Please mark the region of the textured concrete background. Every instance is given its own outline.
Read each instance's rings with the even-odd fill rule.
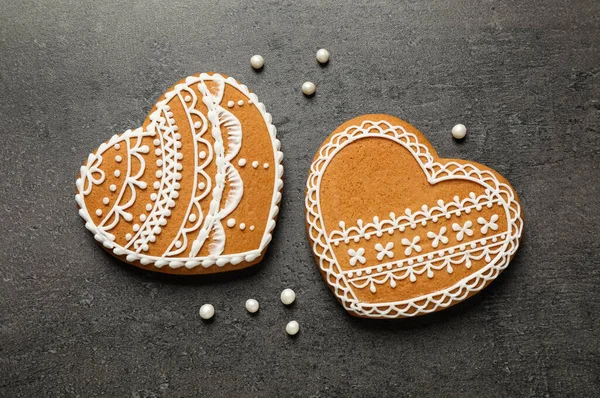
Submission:
[[[4,143],[0,148],[0,397],[369,396],[600,396],[600,227],[600,3],[596,1],[450,1],[445,0],[385,1],[136,1],[124,6],[121,1],[0,1],[0,131]],[[442,156],[470,159],[494,167],[510,180],[523,200],[526,224],[522,246],[508,270],[483,293],[447,311],[415,319],[380,322],[348,317],[321,279],[304,231],[303,193],[310,161],[325,137],[338,125],[358,114],[386,112],[408,120],[426,134]],[[77,214],[73,190],[78,168],[89,152],[111,135],[139,125],[157,97],[179,78],[201,71],[219,71],[238,78],[256,92],[274,118],[285,155],[285,185],[282,209],[276,233],[263,264],[244,272],[209,278],[170,277],[141,271],[113,259],[96,244]],[[203,302],[213,302],[218,313],[213,323],[203,324],[196,312]],[[285,286],[295,289],[299,297],[293,309],[284,308],[277,297]],[[460,122],[469,128],[468,138],[460,144],[450,138],[450,128]],[[258,75],[249,66],[249,57],[257,52],[266,58],[266,68]],[[252,296],[261,301],[260,315],[251,318],[244,308],[244,301]],[[323,69],[313,57],[320,46],[332,51],[331,63]],[[302,334],[291,340],[283,330],[290,319],[299,320]],[[300,85],[310,79],[318,85],[316,98],[302,97]]]

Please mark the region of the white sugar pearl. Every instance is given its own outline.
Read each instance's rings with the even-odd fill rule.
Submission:
[[[248,312],[252,313],[256,313],[259,309],[259,304],[257,300],[253,299],[248,299],[245,304],[245,306]]]
[[[328,62],[330,54],[329,53],[326,49],[319,49],[316,54],[317,61],[322,64],[324,64]]]
[[[283,304],[288,305],[292,304],[295,301],[296,297],[295,292],[291,289],[287,288],[282,291],[281,296],[282,297],[280,297]]]
[[[286,326],[286,330],[287,334],[291,336],[296,335],[299,331],[299,324],[298,322],[294,320],[295,321],[290,321]]]
[[[209,304],[205,304],[203,305],[202,305],[199,311],[199,313],[202,319],[206,320],[210,319],[214,316],[215,310],[213,305]]]
[[[452,136],[456,139],[461,139],[465,137],[467,131],[466,128],[463,124],[456,124],[452,129]]]
[[[310,82],[304,82],[302,86],[302,91],[305,95],[310,96],[314,94],[316,90],[316,87],[314,83]]]
[[[262,68],[264,65],[264,58],[260,55],[254,55],[253,57],[252,55],[250,62],[252,67],[257,70]]]

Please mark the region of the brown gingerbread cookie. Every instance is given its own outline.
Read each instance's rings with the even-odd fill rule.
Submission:
[[[283,181],[282,153],[271,118],[264,106],[248,88],[234,79],[223,75],[202,73],[182,80],[169,89],[156,103],[141,127],[112,137],[89,156],[80,171],[76,184],[76,199],[81,216],[97,241],[113,255],[136,266],[154,271],[179,274],[204,274],[243,268],[260,261],[270,241],[275,224]]]
[[[341,125],[327,138],[314,158],[307,183],[306,204],[307,226],[315,257],[324,278],[345,309],[355,316],[374,318],[396,318],[420,315],[446,308],[466,299],[484,288],[506,268],[518,248],[523,223],[519,199],[507,180],[490,168],[473,162],[439,158],[432,146],[418,130],[406,122],[388,115],[377,114],[360,116]]]

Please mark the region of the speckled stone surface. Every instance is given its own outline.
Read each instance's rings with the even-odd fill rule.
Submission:
[[[473,1],[420,0],[416,1],[151,1],[16,1],[0,0],[0,226],[0,397],[73,397],[394,396],[600,396],[600,40],[600,4],[597,0]],[[493,167],[509,179],[521,197],[526,221],[522,246],[508,270],[481,294],[447,311],[421,318],[392,321],[360,320],[347,315],[321,279],[304,230],[304,187],[311,159],[325,137],[341,123],[362,113],[389,113],[407,120],[427,135],[441,156],[470,159]],[[198,278],[172,277],[140,271],[107,255],[87,232],[75,209],[74,184],[79,166],[90,151],[113,134],[140,125],[155,99],[179,78],[202,71],[218,71],[237,77],[257,93],[273,117],[285,155],[285,188],[276,235],[262,264],[240,273]],[[207,301],[217,308],[211,323],[202,323],[197,310]],[[295,289],[298,301],[289,309],[278,298],[285,286]],[[457,122],[468,126],[468,138],[458,144],[449,133]],[[265,69],[257,74],[248,63],[253,53],[265,56]],[[323,68],[314,60],[317,48],[329,49],[331,62]],[[303,97],[300,84],[309,79],[318,85],[314,98]],[[293,339],[284,332],[286,323],[298,319],[302,331]],[[251,296],[260,302],[260,312],[252,317],[243,306]]]

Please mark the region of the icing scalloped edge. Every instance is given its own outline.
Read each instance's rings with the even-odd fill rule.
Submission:
[[[410,317],[430,313],[450,306],[481,290],[507,267],[518,247],[523,225],[520,205],[516,200],[511,187],[499,181],[494,174],[468,163],[460,164],[454,161],[443,163],[436,162],[426,146],[419,142],[415,135],[406,131],[402,126],[395,126],[384,120],[378,121],[364,120],[360,126],[353,125],[331,136],[319,150],[318,155],[312,163],[307,183],[305,202],[308,231],[314,253],[326,281],[339,301],[347,311],[361,317],[376,318],[389,318]],[[508,224],[506,246],[511,246],[503,254],[496,257],[483,268],[445,289],[406,300],[383,303],[365,303],[357,299],[349,285],[349,282],[338,264],[323,223],[319,198],[320,180],[330,160],[345,146],[361,138],[374,136],[391,139],[410,151],[423,170],[429,182],[433,183],[455,178],[461,178],[473,181],[492,190],[504,202]],[[478,179],[473,179],[472,174],[478,174]],[[501,261],[494,263],[497,259]]]
[[[244,261],[251,262],[260,257],[272,239],[272,233],[275,227],[281,199],[281,192],[283,185],[283,155],[280,142],[276,137],[277,129],[272,123],[272,116],[267,112],[264,104],[260,102],[256,94],[250,92],[247,86],[238,82],[232,77],[225,78],[217,73],[212,74],[202,73],[200,75],[188,76],[185,81],[185,85],[176,85],[174,89],[164,94],[164,99],[156,103],[158,109],[161,102],[166,104],[178,91],[185,87],[203,80],[223,79],[223,82],[229,84],[251,99],[261,114],[269,132],[273,149],[274,160],[276,165],[275,170],[274,187],[268,219],[259,248],[246,252],[213,256],[171,259],[137,253],[117,245],[113,242],[114,238],[108,233],[99,230],[97,226],[92,222],[82,195],[76,194],[75,198],[79,208],[79,214],[84,219],[86,228],[94,234],[94,238],[117,256],[125,256],[128,262],[138,261],[143,265],[153,265],[159,269],[165,266],[175,269],[183,267],[190,269],[200,266],[208,268],[214,265],[221,267],[227,264],[236,265]],[[118,136],[114,135],[109,141],[101,144],[98,151],[103,150],[117,140]],[[80,187],[83,182],[79,177],[75,186]]]

